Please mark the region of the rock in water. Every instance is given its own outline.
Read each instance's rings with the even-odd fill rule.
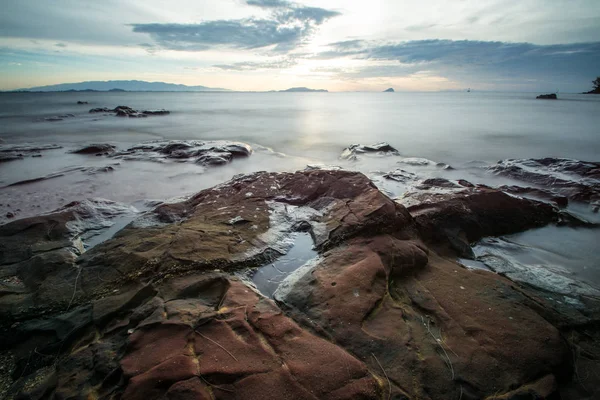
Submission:
[[[555,100],[557,99],[557,95],[554,93],[550,94],[545,94],[539,95],[535,98],[538,99],[551,99]]]
[[[244,143],[239,143],[223,141],[211,141],[207,142],[193,141],[152,141],[154,142],[143,143],[130,148],[126,151],[117,153],[112,156],[132,160],[157,161],[164,161],[169,159],[186,160],[205,166],[216,166],[226,164],[237,158],[242,158],[249,157],[253,151],[251,147]]]
[[[110,154],[116,152],[116,146],[108,144],[92,144],[83,147],[76,150],[72,151],[72,153],[77,154]]]
[[[161,110],[148,110],[142,111],[142,114],[149,115],[169,115],[170,113],[170,111],[163,109],[159,109]]]
[[[392,88],[389,88],[384,91],[385,92],[394,92],[396,91]]]
[[[58,398],[86,397],[136,399],[187,398],[252,399],[403,399],[553,398],[578,398],[575,370],[586,375],[586,394],[599,394],[600,380],[593,372],[600,355],[600,299],[587,296],[585,314],[545,293],[521,286],[497,274],[463,268],[434,232],[458,225],[469,238],[512,231],[553,221],[557,211],[529,200],[513,199],[504,193],[460,185],[467,190],[481,190],[439,203],[409,210],[386,197],[360,172],[312,170],[293,173],[262,173],[240,176],[222,185],[202,191],[183,202],[162,204],[134,221],[109,240],[78,256],[68,225],[78,220],[60,212],[54,217],[4,225],[0,264],[3,269],[0,302],[0,358],[6,361],[0,380],[11,385],[6,391],[11,397],[32,398],[34,393],[51,393]],[[286,277],[275,293],[276,303],[258,294],[246,279],[259,266],[271,264],[288,251],[296,231],[310,232],[318,256]],[[570,347],[561,334],[587,354],[574,362]],[[427,184],[448,186],[447,182],[431,181]]]
[[[123,117],[140,118],[144,118],[149,116],[166,115],[170,114],[170,111],[164,109],[152,110],[148,110],[140,112],[130,107],[126,106],[118,106],[113,109],[107,108],[105,107],[92,109],[88,112],[93,113],[115,113],[116,116]]]
[[[545,158],[539,159],[504,160],[488,168],[491,172],[517,180],[532,184],[558,196],[566,197],[571,200],[589,203],[593,205],[600,204],[600,163],[560,158]]]
[[[17,160],[21,160],[23,159],[23,155],[18,153],[13,153],[1,152],[0,155],[0,163],[3,162],[5,162]]]
[[[353,144],[351,145],[343,151],[340,157],[341,159],[350,160],[358,160],[359,155],[370,154],[381,156],[394,155],[396,156],[400,154],[397,150],[387,143],[382,142],[377,144],[369,145]]]
[[[113,112],[113,109],[105,108],[107,107],[103,107],[101,108],[96,108],[90,109],[89,113],[108,113]]]

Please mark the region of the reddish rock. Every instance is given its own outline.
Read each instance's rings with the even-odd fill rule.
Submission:
[[[595,374],[595,360],[600,359],[600,300],[583,296],[577,307],[550,293],[541,293],[488,272],[467,270],[455,262],[456,251],[444,245],[450,237],[466,242],[483,236],[509,233],[557,220],[557,210],[546,204],[511,196],[485,187],[452,187],[433,202],[405,208],[379,192],[364,175],[352,172],[315,170],[288,174],[259,173],[236,178],[225,184],[203,191],[183,202],[161,205],[117,234],[114,238],[76,258],[71,221],[87,221],[69,210],[38,219],[16,221],[0,227],[2,276],[1,296],[0,359],[8,362],[10,373],[0,372],[0,382],[17,396],[52,392],[57,398],[230,399],[459,399],[547,397],[578,399],[600,394],[600,381]],[[259,295],[240,279],[286,251],[284,244],[299,230],[311,232],[319,255],[276,291],[277,304]],[[576,373],[586,375],[583,386]],[[38,383],[37,375],[50,378]]]
[[[525,304],[526,299],[511,287],[510,281],[485,272],[471,272],[431,252],[427,256],[418,242],[400,240],[387,236],[353,241],[349,247],[328,252],[323,262],[299,280],[288,295],[281,299],[299,319],[309,321],[332,336],[333,340],[357,356],[379,374],[379,362],[393,383],[392,392],[433,399],[454,398],[465,392],[465,398],[490,396],[497,392],[503,393],[546,374],[561,374],[562,366],[569,361],[569,352],[556,329]]]
[[[192,378],[198,374],[198,362],[195,357],[180,355],[168,359],[147,372],[132,378],[129,382],[122,398],[125,400],[147,400],[160,398],[175,383]]]
[[[198,377],[194,377],[187,380],[177,382],[171,386],[165,395],[165,398],[169,400],[213,400],[211,394],[206,384]]]
[[[544,226],[549,223],[558,221],[558,213],[553,207],[547,204],[527,199],[518,198],[493,189],[479,188],[467,192],[453,195],[440,201],[412,206],[408,209],[418,225],[421,235],[425,240],[438,241],[445,237],[447,231],[451,231],[455,234],[463,234],[468,242],[472,242],[486,236],[496,236],[513,233],[536,227]]]

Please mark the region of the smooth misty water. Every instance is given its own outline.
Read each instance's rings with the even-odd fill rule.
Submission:
[[[465,178],[475,183],[501,184],[514,182],[488,174],[481,166],[508,158],[560,157],[597,161],[600,150],[600,95],[561,95],[558,101],[535,100],[535,94],[473,93],[42,93],[0,94],[0,139],[7,143],[61,144],[63,149],[43,151],[43,157],[0,163],[0,224],[9,210],[21,217],[52,210],[72,201],[90,197],[98,197],[135,204],[187,195],[230,179],[235,174],[259,171],[295,171],[311,164],[336,165],[366,173],[391,196],[401,195],[405,187],[378,179],[382,173],[401,167],[425,177]],[[233,140],[250,143],[256,151],[249,159],[236,160],[228,166],[207,169],[191,163],[164,163],[117,160],[103,157],[69,154],[69,150],[89,143],[111,143],[123,149],[130,145],[157,139]],[[565,265],[575,276],[600,286],[600,257],[592,244],[600,240],[597,230],[563,236],[565,231],[552,227],[527,244],[540,249],[553,248],[566,260]],[[398,166],[395,158],[365,158],[357,162],[339,161],[340,152],[351,143],[370,144],[385,140],[399,150],[403,157],[420,157],[452,165],[455,170],[443,170],[434,166],[424,167]],[[172,115],[131,119],[87,113],[90,108],[126,105],[140,110],[166,108]],[[16,182],[50,175],[56,177],[29,184],[6,187]],[[73,118],[51,123],[42,119],[63,114],[75,114]],[[113,167],[112,172],[92,173],[77,167]],[[592,220],[600,217],[576,206],[574,210]],[[561,258],[538,255],[537,263],[545,257],[547,263],[555,263]],[[88,101],[88,105],[77,105],[77,100]]]
[[[535,100],[535,94],[478,93],[58,93],[24,94],[0,94],[0,137],[8,141],[32,141],[86,143],[93,141],[109,141],[130,143],[160,138],[177,139],[228,139],[260,144],[289,155],[306,157],[326,162],[335,161],[341,150],[349,144],[386,141],[394,145],[406,156],[417,156],[452,164],[474,160],[495,161],[502,159],[558,156],[592,160],[600,150],[598,136],[600,96],[584,95],[561,95],[558,101]],[[140,120],[103,119],[86,113],[92,107],[127,105],[137,109],[167,108],[173,112],[168,118],[151,118]],[[56,122],[32,122],[37,118],[46,117],[73,112],[77,118]],[[77,100],[89,101],[89,105],[76,105]]]

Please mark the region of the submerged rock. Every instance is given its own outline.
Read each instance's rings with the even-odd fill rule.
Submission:
[[[600,163],[558,158],[537,159],[504,160],[488,168],[491,172],[535,185],[558,196],[566,197],[571,200],[595,204],[600,203]]]
[[[108,113],[113,112],[113,109],[110,109],[106,107],[101,107],[103,108],[96,108],[90,109],[89,113]]]
[[[163,109],[159,109],[157,110],[148,110],[142,111],[142,114],[149,115],[169,115],[170,113],[170,111]]]
[[[222,141],[211,141],[207,142],[195,141],[154,141],[134,146],[125,151],[114,154],[114,157],[130,160],[161,161],[170,159],[185,160],[206,166],[215,166],[227,164],[237,158],[244,158],[250,156],[254,150],[248,145],[243,143],[239,143]]]
[[[545,94],[539,95],[535,98],[538,99],[549,99],[556,100],[557,98],[557,94],[553,93],[551,94]]]
[[[89,103],[86,101],[77,101],[77,104],[80,105],[86,105]]]
[[[139,111],[132,108],[128,106],[118,106],[112,109],[106,107],[98,108],[94,108],[89,111],[89,113],[115,113],[116,116],[123,117],[140,118],[144,118],[150,116],[170,115],[170,111],[163,109],[151,110]]]
[[[357,160],[359,155],[368,154],[372,154],[380,156],[394,155],[396,156],[400,154],[397,150],[387,143],[382,142],[377,144],[369,145],[353,144],[351,145],[343,151],[340,157],[341,159],[350,160]]]
[[[72,153],[77,154],[110,154],[116,152],[116,146],[109,144],[91,144],[72,151]]]
[[[6,152],[0,152],[0,162],[5,162],[17,160],[21,160],[23,159],[23,155],[22,154]]]
[[[60,149],[63,147],[59,145],[50,144],[46,145],[31,145],[27,144],[9,145],[2,144],[0,143],[0,162],[4,162],[17,160],[21,160],[26,156],[37,157],[41,156],[40,152],[42,151]]]
[[[579,299],[590,306],[584,311],[547,300],[550,296],[491,272],[466,270],[454,260],[457,252],[436,238],[436,232],[458,227],[469,240],[538,226],[556,220],[557,211],[552,206],[477,187],[449,188],[466,192],[440,202],[407,209],[384,195],[361,173],[343,171],[312,170],[293,173],[258,173],[236,177],[229,182],[200,192],[182,202],[160,204],[125,227],[112,238],[83,253],[77,252],[71,224],[87,221],[64,210],[53,217],[16,221],[0,227],[3,270],[0,300],[0,360],[12,360],[0,377],[9,383],[8,393],[14,397],[51,392],[58,398],[82,397],[135,399],[184,398],[253,399],[412,399],[485,398],[518,396],[576,398],[581,389],[574,371],[586,374],[585,391],[600,394],[600,379],[591,373],[600,354],[600,299],[590,296]],[[247,279],[256,268],[271,263],[294,246],[292,238],[300,231],[310,233],[318,255],[286,277],[274,293],[276,303],[260,295]],[[571,346],[562,335],[587,353],[585,359],[574,360]],[[170,153],[195,150],[194,146],[170,146]],[[148,150],[166,157],[153,144]],[[53,219],[59,223],[49,230]]]

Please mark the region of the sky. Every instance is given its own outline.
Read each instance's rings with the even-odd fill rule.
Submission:
[[[300,86],[337,91],[381,91],[391,86],[397,91],[489,90],[507,91],[578,92],[592,89],[591,81],[600,75],[600,0],[308,0],[302,1],[268,0],[109,0],[0,0],[0,91],[70,82],[135,79],[251,91],[278,90]]]

